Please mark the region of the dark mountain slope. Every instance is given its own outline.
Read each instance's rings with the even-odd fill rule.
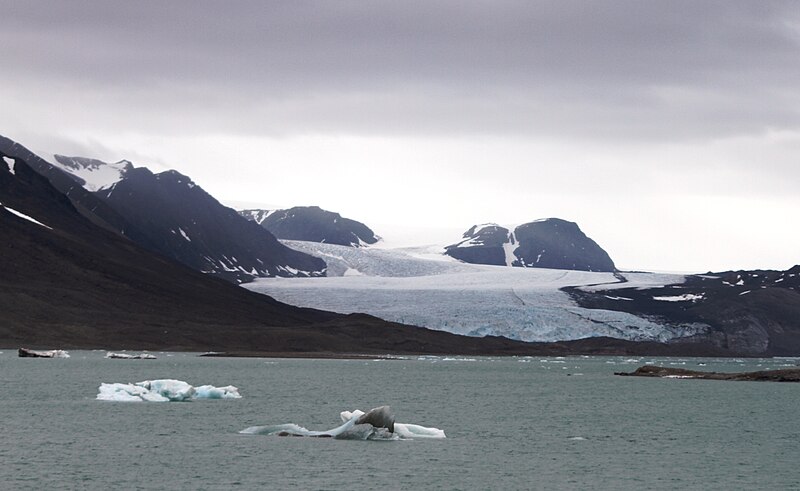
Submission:
[[[0,136],[0,150],[6,155],[22,159],[38,173],[46,177],[56,189],[67,195],[75,208],[93,223],[128,239],[149,250],[173,259],[199,271],[214,274],[230,281],[240,283],[261,276],[323,276],[326,266],[323,260],[291,249],[278,242],[272,234],[240,217],[235,211],[222,205],[188,178],[174,171],[154,174],[145,168],[135,169],[129,161],[107,163],[94,159],[56,155],[53,162],[46,161],[10,139]],[[114,189],[123,190],[115,194]]]
[[[616,270],[613,262],[607,253],[595,242],[584,234],[575,223],[555,218],[550,218],[520,225],[512,232],[508,229],[495,224],[475,225],[462,235],[462,241],[445,247],[445,254],[468,263],[588,271],[612,272]]]
[[[293,326],[327,321],[340,317],[335,314],[292,307],[190,270],[167,259],[151,254],[129,241],[93,225],[77,212],[68,198],[18,158],[12,158],[14,171],[0,164],[0,227],[3,239],[0,244],[0,339],[5,346],[21,344],[64,346],[112,346],[213,347],[229,336],[244,344],[250,333],[269,326]],[[45,226],[36,223],[19,215],[27,215]],[[0,151],[3,164],[9,156]]]
[[[761,356],[797,356],[800,352],[800,265],[786,271],[740,271],[688,276],[685,283],[656,288],[627,288],[590,292],[575,288],[564,288],[582,307],[610,310],[617,310],[657,319],[666,323],[701,323],[712,327],[710,331],[687,341],[709,344],[729,351]]]
[[[238,212],[244,217],[257,223],[275,235],[278,239],[308,241],[358,247],[376,243],[380,238],[368,227],[363,223],[343,217],[338,213],[331,212],[315,206],[308,207],[295,207],[284,210],[263,210],[257,209],[245,210]]]
[[[326,266],[323,260],[291,249],[283,245],[269,232],[240,216],[236,211],[221,204],[189,178],[175,171],[170,171],[154,174],[146,168],[136,168],[127,172],[124,178],[109,188],[99,190],[96,194],[145,235],[153,250],[197,270],[241,282],[260,276],[323,276]]]
[[[445,247],[445,254],[461,261],[473,264],[481,264],[503,266],[515,264],[507,264],[507,259],[506,249],[509,245],[513,247],[516,243],[507,228],[494,224],[487,224],[483,225],[474,225],[464,233],[460,242]]]
[[[614,263],[609,256],[598,244],[583,233],[576,223],[554,218],[532,222],[518,226],[513,233],[519,246],[514,253],[520,264],[526,267],[534,267],[588,271],[599,271],[612,272],[616,270]]]
[[[76,180],[74,176],[66,173],[41,158],[20,144],[0,135],[0,152],[7,156],[19,158],[39,174],[46,177],[55,188],[67,197],[78,212],[94,224],[120,235],[124,236],[137,243],[152,250],[154,246],[147,237],[129,223],[126,219],[93,193],[83,188],[80,181]]]

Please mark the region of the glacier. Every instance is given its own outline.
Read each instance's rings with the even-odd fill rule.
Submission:
[[[293,423],[275,425],[253,426],[243,429],[238,433],[254,435],[300,436],[352,440],[397,440],[420,439],[442,439],[446,438],[444,431],[440,429],[413,424],[395,422],[393,414],[387,405],[372,409],[367,413],[357,409],[352,411],[341,411],[340,417],[343,424],[332,429],[323,431],[310,430]]]
[[[238,388],[233,386],[217,387],[206,385],[195,387],[184,381],[172,379],[159,379],[134,383],[101,383],[96,398],[97,400],[121,402],[181,402],[202,399],[238,399],[242,397],[238,392]]]
[[[561,288],[574,286],[591,292],[629,288],[646,289],[685,282],[685,275],[653,273],[621,273],[625,282],[613,273],[479,265],[462,263],[443,255],[439,246],[391,249],[383,248],[357,248],[312,242],[282,241],[289,247],[320,257],[328,263],[328,278],[263,278],[242,286],[289,304],[333,311],[346,314],[361,312],[392,321],[472,336],[500,336],[528,342],[548,342],[604,336],[635,341],[667,341],[704,332],[709,328],[702,324],[672,324],[623,312],[579,307]]]

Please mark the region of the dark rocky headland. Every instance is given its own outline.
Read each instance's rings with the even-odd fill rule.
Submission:
[[[664,367],[649,365],[645,365],[632,372],[615,372],[615,375],[624,376],[691,379],[714,380],[743,381],[795,382],[800,382],[800,367],[786,369],[749,372],[725,373],[727,372],[707,372],[690,370],[678,368]]]

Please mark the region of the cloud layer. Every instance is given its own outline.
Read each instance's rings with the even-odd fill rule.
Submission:
[[[542,2],[303,2],[79,2],[9,2],[0,21],[0,50],[14,82],[31,84],[41,97],[53,86],[74,92],[90,107],[118,103],[124,109],[139,108],[145,115],[160,107],[186,114],[196,127],[254,133],[365,132],[414,134],[513,133],[591,138],[650,139],[664,140],[721,137],[798,126],[800,11],[790,2],[737,2],[655,1],[575,2],[559,0]],[[176,131],[172,116],[162,129]]]
[[[19,2],[0,0],[0,54],[4,67],[0,88],[5,112],[0,133],[58,153],[87,153],[108,159],[130,158],[177,167],[223,198],[298,204],[327,202],[359,217],[358,203],[324,191],[353,185],[379,187],[392,178],[405,186],[385,189],[382,197],[420,191],[418,215],[436,206],[449,226],[490,209],[499,214],[510,192],[519,214],[540,218],[547,211],[570,213],[575,220],[604,223],[601,216],[619,212],[619,194],[650,199],[630,225],[641,228],[642,216],[670,213],[649,202],[725,200],[707,220],[727,223],[754,210],[769,217],[800,212],[795,193],[800,171],[800,10],[793,1],[503,1],[493,2],[161,1]],[[288,193],[276,188],[265,198],[245,189],[276,176],[299,183],[308,172],[325,176],[326,184]],[[221,178],[216,166],[222,157],[233,160],[242,178]],[[390,221],[409,218],[390,203],[369,207]],[[402,167],[425,173],[425,185],[396,177]],[[659,265],[642,264],[632,252],[630,266],[681,269],[680,259]],[[674,219],[675,235],[701,228],[703,223],[687,216],[685,229]],[[469,202],[463,189],[481,188],[485,203]],[[785,233],[774,238],[798,250],[799,236]],[[436,187],[452,197],[439,203],[426,196]],[[775,252],[773,262],[789,261],[790,252]],[[459,203],[456,211],[441,203]]]

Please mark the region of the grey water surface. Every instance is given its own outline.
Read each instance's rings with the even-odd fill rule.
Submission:
[[[21,489],[369,489],[800,489],[800,384],[631,378],[615,377],[613,371],[631,371],[646,362],[703,370],[747,371],[796,365],[796,359],[735,360],[646,358],[461,358],[413,357],[397,360],[311,360],[210,358],[189,354],[157,353],[158,360],[104,360],[104,352],[73,351],[69,359],[19,359],[13,350],[0,353],[0,489]],[[385,405],[391,405],[398,421],[444,429],[448,439],[378,442],[244,435],[237,433],[248,426],[289,423],[322,430],[340,425],[339,412]],[[170,377],[195,385],[238,386],[242,400],[206,400],[178,403],[125,403],[94,400],[101,382],[131,382]]]

